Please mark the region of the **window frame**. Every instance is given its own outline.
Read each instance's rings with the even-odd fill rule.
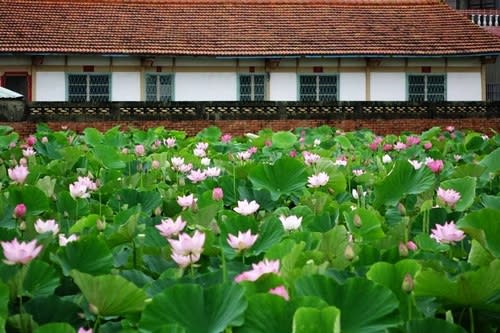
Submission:
[[[90,90],[90,76],[108,76],[108,97],[107,101],[101,101],[103,102],[108,102],[112,101],[112,77],[111,73],[105,72],[73,72],[71,73],[66,73],[66,101],[70,102],[79,103],[99,103],[100,101],[91,101],[90,98],[91,97]],[[70,98],[70,88],[69,77],[72,75],[86,76],[86,100],[81,102],[71,101]]]
[[[436,77],[437,76],[442,76],[443,78],[443,83],[444,87],[443,92],[443,97],[444,97],[442,101],[435,101],[438,102],[446,102],[447,100],[447,74],[445,73],[407,73],[406,78],[406,101],[413,102],[434,102],[428,100],[428,77],[432,76]],[[423,76],[425,81],[424,86],[424,99],[425,100],[421,101],[410,100],[410,76]]]
[[[299,73],[297,77],[297,100],[301,102],[338,102],[340,97],[340,77],[339,73]],[[334,100],[320,100],[320,86],[319,77],[329,77],[327,76],[336,77],[336,92]],[[316,77],[316,101],[303,101],[301,97],[301,77]]]
[[[268,100],[267,91],[267,86],[268,86],[266,73],[238,73],[237,78],[237,99],[238,101],[249,102],[261,102],[266,101]],[[241,98],[241,77],[244,76],[249,76],[251,79],[251,83],[250,85],[251,89],[251,98],[252,99],[243,101]],[[261,100],[255,100],[255,77],[258,76],[262,76],[263,78],[263,99]]]
[[[175,76],[173,73],[165,72],[146,72],[144,76],[144,101],[149,102],[171,102],[175,100]],[[160,89],[160,85],[158,84],[158,80],[159,80],[161,76],[166,76],[170,77],[170,87],[171,85],[170,91],[171,95],[169,101],[163,101],[161,100]],[[156,77],[156,98],[154,101],[150,100],[148,100],[147,81],[148,77]]]

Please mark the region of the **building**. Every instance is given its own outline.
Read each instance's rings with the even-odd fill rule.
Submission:
[[[439,101],[486,101],[486,66],[500,54],[500,40],[479,27],[468,18],[438,0],[82,0],[0,0],[0,12],[7,13],[0,21],[0,69],[1,85],[25,95],[28,100],[84,102],[111,101]]]

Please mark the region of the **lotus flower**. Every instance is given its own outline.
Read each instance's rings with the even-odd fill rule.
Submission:
[[[253,235],[251,234],[251,230],[250,229],[245,232],[238,231],[238,235],[236,236],[232,234],[228,234],[228,236],[227,241],[230,246],[237,251],[241,251],[250,248],[256,241],[258,237],[258,235]]]
[[[222,135],[221,140],[222,143],[228,143],[230,142],[232,138],[231,134],[225,133],[227,134]]]
[[[407,145],[406,144],[401,142],[398,142],[393,146],[394,150],[399,151],[403,150],[407,148]]]
[[[466,237],[463,231],[458,229],[453,221],[447,222],[443,225],[435,224],[436,229],[432,229],[432,233],[430,237],[434,239],[438,242],[444,244],[454,243],[460,241]]]
[[[319,161],[320,157],[319,155],[313,153],[307,152],[309,151],[304,151],[302,154],[304,158],[305,163],[309,166],[310,166],[317,163]]]
[[[284,285],[279,285],[281,286],[278,286],[269,290],[269,293],[272,294],[279,296],[283,298],[287,301],[289,301],[290,298],[288,292],[285,287]]]
[[[266,259],[256,264],[252,264],[252,270],[246,271],[242,273],[235,277],[235,282],[248,281],[255,281],[265,274],[273,273],[275,274],[279,274],[279,270],[280,264],[279,260],[271,260]]]
[[[15,239],[9,242],[1,242],[1,244],[5,258],[4,262],[8,265],[21,264],[27,264],[37,256],[42,251],[42,246],[37,244],[36,240],[32,240],[32,241],[28,243],[24,242],[18,242],[17,237]]]
[[[87,192],[87,186],[81,183],[77,182],[74,183],[69,185],[69,190],[70,194],[73,199],[80,198],[89,198],[91,194]]]
[[[169,138],[168,138],[164,140],[164,144],[169,148],[173,148],[174,147],[176,143],[176,139],[171,137]]]
[[[92,328],[86,329],[85,329],[82,327],[81,326],[77,332],[78,333],[93,333],[93,332]]]
[[[220,168],[216,167],[210,167],[206,169],[205,172],[208,177],[216,177],[220,176],[221,170]]]
[[[208,149],[209,144],[205,142],[198,142],[196,145],[196,149],[204,150]]]
[[[23,156],[27,158],[28,157],[36,155],[36,151],[31,147],[28,147],[22,150],[22,152]]]
[[[211,159],[207,157],[203,157],[200,161],[200,162],[203,166],[207,166],[210,165],[211,160],[209,160]]]
[[[199,169],[197,170],[191,170],[190,174],[186,177],[191,180],[192,183],[197,183],[202,181],[206,179],[207,177],[206,173],[203,171]]]
[[[447,205],[451,207],[454,207],[456,203],[460,200],[461,196],[462,195],[458,192],[452,189],[446,189],[446,190],[439,187],[437,191],[437,195],[440,200],[442,201]]]
[[[183,230],[186,225],[186,222],[182,220],[182,219],[179,215],[175,221],[173,219],[169,218],[165,219],[166,220],[161,220],[161,224],[155,226],[155,228],[159,230],[160,234],[164,237],[168,239],[178,234]]]
[[[175,253],[172,253],[171,257],[181,268],[185,268],[192,264],[197,262],[200,259],[201,255],[199,254],[195,254],[183,255],[173,252]]]
[[[59,225],[54,221],[56,220],[50,220],[44,221],[40,219],[38,219],[35,223],[34,227],[35,227],[36,232],[40,234],[50,232],[54,235],[57,235],[59,232]]]
[[[11,169],[10,167],[8,170],[8,175],[11,180],[19,184],[23,184],[25,180],[29,173],[27,166],[19,165]]]
[[[144,156],[145,154],[145,149],[143,145],[141,144],[135,146],[134,151],[137,157],[138,156]]]
[[[215,187],[212,192],[212,196],[213,200],[217,201],[222,200],[224,196],[223,189],[219,187]]]
[[[37,141],[35,136],[31,135],[26,139],[26,141],[27,145],[31,147],[32,146],[37,142],[35,141]]]
[[[206,155],[206,151],[204,149],[196,148],[193,151],[193,155],[199,157],[205,157]]]
[[[420,143],[420,138],[416,136],[408,136],[406,140],[406,144],[407,146],[411,146],[416,145]]]
[[[425,142],[423,145],[424,149],[427,150],[431,149],[432,147],[432,143],[428,141],[429,142]]]
[[[184,209],[186,209],[190,207],[194,207],[197,201],[197,198],[194,198],[194,195],[192,194],[184,196],[178,196],[177,199],[177,203]]]
[[[172,157],[171,160],[172,167],[174,170],[178,170],[180,166],[184,164],[184,158],[178,157]]]
[[[329,180],[329,176],[324,172],[319,172],[321,173],[308,177],[308,186],[312,188],[315,188],[326,185],[327,184]]]
[[[78,240],[80,238],[77,236],[78,235],[72,234],[68,237],[65,236],[65,234],[59,234],[59,246],[63,247],[67,245],[68,243],[73,242]]]
[[[428,159],[426,163],[426,166],[434,173],[439,173],[443,170],[444,166],[444,164],[442,160],[438,160]]]
[[[392,158],[387,154],[385,154],[384,156],[383,154],[382,161],[385,164],[391,163],[392,162]]]
[[[234,208],[234,212],[235,211],[241,215],[245,216],[250,215],[254,213],[259,209],[260,205],[254,200],[250,202],[249,203],[246,199],[242,201],[238,201],[238,206]]]
[[[27,209],[25,204],[21,203],[19,204],[17,204],[14,209],[14,214],[16,218],[21,218],[25,216],[26,212]]]
[[[284,229],[288,231],[291,230],[295,230],[301,227],[302,217],[298,217],[294,215],[289,216],[287,217],[283,215],[282,214],[279,218],[282,224]]]
[[[415,170],[419,170],[422,166],[423,163],[416,160],[408,160],[408,162],[412,165]]]
[[[178,240],[168,239],[168,241],[172,248],[172,253],[171,257],[179,266],[183,268],[188,266],[193,263],[197,262],[200,258],[203,248],[205,240],[205,234],[200,232],[196,230],[192,237],[185,233],[180,234]]]
[[[347,164],[347,159],[344,157],[339,157],[339,159],[338,157],[334,163],[334,165],[339,166],[346,166]]]
[[[238,152],[236,155],[236,157],[240,160],[246,160],[250,159],[252,154],[250,154],[252,153],[248,151],[244,151],[242,152]]]
[[[358,176],[360,176],[364,174],[365,172],[364,170],[360,169],[353,169],[352,171],[353,175]]]

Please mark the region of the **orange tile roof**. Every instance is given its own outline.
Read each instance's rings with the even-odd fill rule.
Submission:
[[[100,0],[0,0],[0,53],[65,54],[115,54],[221,56],[371,56],[426,56],[492,54],[500,54],[500,40],[479,28],[462,15],[437,0]]]

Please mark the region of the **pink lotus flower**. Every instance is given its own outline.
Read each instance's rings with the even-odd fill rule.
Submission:
[[[442,201],[447,205],[451,207],[454,207],[456,203],[460,200],[461,196],[462,195],[458,192],[452,189],[446,189],[446,190],[439,187],[437,191],[437,195],[440,200]]]
[[[334,163],[334,165],[339,166],[346,166],[347,164],[347,160],[345,156],[341,156],[343,157],[338,157]]]
[[[272,294],[279,296],[283,298],[287,301],[289,301],[290,298],[287,290],[284,285],[279,285],[281,286],[278,286],[269,290],[269,293]]]
[[[289,153],[289,156],[293,158],[295,158],[297,155],[297,151],[293,150],[292,149]]]
[[[210,165],[211,160],[209,159],[211,158],[205,157],[201,159],[200,162],[203,166],[206,166]]]
[[[165,138],[164,143],[167,147],[168,148],[172,148],[174,147],[176,143],[176,139],[171,137],[166,139]]]
[[[369,148],[373,151],[375,151],[379,148],[378,147],[383,140],[383,137],[378,136],[369,144]]]
[[[32,240],[32,241],[28,243],[24,242],[18,242],[17,237],[15,239],[9,242],[1,242],[1,244],[5,258],[4,262],[8,265],[21,264],[27,264],[37,256],[38,256],[42,249],[41,245],[37,246],[36,240]]]
[[[271,260],[266,259],[256,264],[252,264],[252,270],[246,271],[242,273],[235,277],[235,282],[240,283],[238,282],[245,281],[255,281],[265,274],[273,273],[275,274],[279,274],[279,270],[280,264],[279,260]]]
[[[288,231],[293,230],[300,228],[302,220],[302,217],[297,217],[296,215],[292,215],[287,217],[283,215],[282,214],[279,218],[281,222],[284,229]]]
[[[95,191],[97,188],[97,184],[88,177],[83,177],[79,176],[77,180],[77,182],[84,185],[91,191]]]
[[[450,132],[450,133],[455,131],[455,127],[453,126],[448,126],[444,129],[446,129],[446,131]]]
[[[38,218],[34,226],[37,233],[41,234],[45,233],[50,232],[54,235],[57,235],[59,232],[59,227],[55,220],[50,220],[44,221]]]
[[[27,145],[31,147],[32,146],[37,142],[35,141],[37,141],[35,136],[31,135],[26,139],[26,141]]]
[[[236,155],[237,159],[242,160],[240,161],[249,160],[251,157],[252,153],[248,151],[244,151],[242,152],[238,152]]]
[[[191,169],[192,171],[192,164],[190,163],[188,164],[183,164],[179,166],[178,170],[182,173],[186,173],[190,171]]]
[[[387,143],[383,145],[383,151],[388,152],[386,151],[391,151],[393,149],[393,145],[388,143]]]
[[[18,203],[14,209],[14,214],[16,218],[21,218],[25,216],[26,212],[27,209],[25,204],[21,203],[19,205]]]
[[[432,233],[430,237],[434,239],[439,243],[446,244],[452,244],[456,242],[460,241],[466,237],[463,231],[458,229],[453,221],[450,222],[447,222],[443,225],[435,224],[436,229],[432,229]]]
[[[36,155],[36,151],[31,147],[28,147],[22,150],[22,152],[23,156],[27,158],[28,157]]]
[[[172,253],[171,257],[178,265],[184,268],[193,263],[197,262],[200,258],[203,248],[205,240],[205,234],[200,232],[196,230],[192,237],[185,233],[180,234],[178,240],[168,239],[168,241],[172,248]]]
[[[444,164],[442,160],[438,160],[428,159],[427,163],[426,161],[426,166],[434,173],[439,173],[443,170],[444,166]]]
[[[82,327],[81,326],[77,332],[78,333],[93,333],[93,332],[92,328],[86,329],[85,329]]]
[[[221,172],[221,169],[217,167],[210,167],[206,169],[205,172],[208,177],[219,177]]]
[[[63,247],[67,245],[69,243],[77,241],[80,238],[77,236],[78,235],[72,234],[68,237],[65,236],[65,234],[59,234],[59,246]]]
[[[184,164],[184,158],[180,157],[172,157],[171,160],[172,169],[177,170],[181,167],[180,166]]]
[[[199,169],[197,170],[191,170],[190,174],[186,177],[191,180],[192,183],[197,183],[202,181],[206,179],[207,177],[206,173],[203,171]]]
[[[430,142],[425,142],[423,145],[424,149],[427,150],[431,149],[432,147],[432,143]]]
[[[313,188],[315,188],[323,186],[327,184],[329,180],[329,176],[324,172],[320,172],[320,173],[308,177],[308,187]]]
[[[245,232],[238,231],[238,235],[236,237],[232,234],[228,234],[228,236],[227,241],[230,246],[238,252],[249,248],[254,245],[258,237],[258,235],[253,235],[252,236],[251,231],[250,229]]]
[[[160,235],[168,239],[178,234],[183,230],[186,225],[186,222],[182,220],[182,219],[179,215],[175,221],[173,219],[169,218],[165,219],[166,220],[161,220],[161,224],[155,226],[156,229],[160,231]]]
[[[199,148],[195,148],[193,151],[193,155],[197,157],[205,157],[206,155],[206,150]]]
[[[406,144],[408,147],[411,146],[416,145],[420,143],[420,138],[416,136],[408,136],[406,140]]]
[[[394,150],[398,151],[403,150],[407,148],[407,145],[401,142],[398,142],[393,146]]]
[[[238,206],[233,209],[235,211],[239,214],[242,215],[246,216],[251,215],[257,211],[259,209],[260,205],[254,200],[250,202],[249,203],[246,199],[242,201],[238,201]]]
[[[152,169],[159,169],[160,167],[160,162],[157,160],[153,160],[151,164]]]
[[[200,254],[196,254],[182,255],[175,252],[171,254],[171,258],[182,268],[185,268],[192,264],[197,262],[200,258],[201,256]]]
[[[406,245],[408,249],[412,251],[416,251],[418,248],[416,244],[414,242],[410,240],[411,241],[408,241]]]
[[[253,146],[249,148],[248,149],[247,151],[252,155],[256,153],[258,149],[256,148],[258,147]],[[267,146],[271,146],[272,144],[271,142],[270,144],[266,144]]]
[[[89,198],[91,194],[87,192],[87,186],[82,183],[76,182],[74,183],[69,185],[69,190],[70,194],[73,199],[82,198]]]
[[[319,161],[320,157],[319,155],[313,153],[307,152],[309,151],[307,151],[302,152],[302,153],[306,165],[310,166],[317,163]]]
[[[222,200],[224,196],[223,189],[219,187],[215,187],[212,192],[212,196],[213,200],[217,201]]]
[[[208,149],[209,144],[205,142],[198,142],[196,145],[196,149],[204,150]]]
[[[193,194],[188,194],[190,195],[182,196],[178,196],[177,199],[177,203],[184,209],[186,209],[190,207],[194,207],[196,205],[197,199],[196,197],[195,199]]]
[[[138,156],[144,156],[145,154],[145,149],[143,145],[141,144],[135,146],[134,151],[137,157]]]
[[[19,184],[23,184],[25,180],[29,173],[27,166],[19,165],[11,169],[10,167],[8,170],[8,175],[11,180]]]
[[[231,134],[225,133],[227,134],[222,135],[221,140],[222,143],[228,143],[230,142],[232,138]]]
[[[353,169],[352,171],[353,175],[358,176],[360,176],[364,174],[365,172],[364,170],[360,169]]]

